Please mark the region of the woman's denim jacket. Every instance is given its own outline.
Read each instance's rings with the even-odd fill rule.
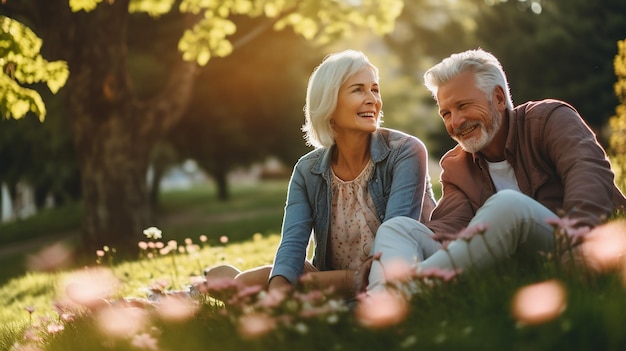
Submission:
[[[314,150],[300,158],[295,166],[290,180],[283,220],[281,241],[276,254],[270,278],[281,275],[294,286],[302,273],[310,236],[313,231],[315,247],[313,265],[320,270],[333,270],[328,253],[329,221],[332,201],[331,178],[331,157],[333,147]],[[427,166],[427,151],[425,145],[417,138],[395,130],[380,128],[372,134],[370,144],[371,157],[374,164],[374,170],[369,181],[369,191],[381,222],[396,216],[407,216],[423,221],[428,219],[435,204]]]

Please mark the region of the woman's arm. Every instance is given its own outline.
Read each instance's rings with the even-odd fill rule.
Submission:
[[[427,173],[428,169],[428,154],[425,146],[419,139],[412,137],[407,137],[404,142],[397,146],[399,149],[395,158],[390,159],[392,172],[390,190],[388,200],[386,204],[386,212],[384,220],[398,216],[404,216],[413,218],[419,221],[424,201],[429,201],[428,208],[432,208],[434,204],[430,185],[430,181]],[[427,187],[430,193],[425,196]]]
[[[300,279],[300,284],[308,288],[319,290],[324,290],[333,287],[335,292],[340,296],[344,298],[350,298],[355,296],[356,290],[356,281],[355,277],[356,271],[348,270],[331,270],[329,271],[310,272],[303,275]]]
[[[308,172],[308,167],[304,166],[301,159],[296,165],[289,183],[286,206],[285,208],[281,233],[281,240],[275,256],[273,267],[270,277],[271,282],[279,278],[286,280],[292,285],[296,284],[299,276],[302,274],[304,262],[306,258],[306,251],[309,241],[313,224],[313,210],[310,205],[307,198],[305,179],[302,172]]]

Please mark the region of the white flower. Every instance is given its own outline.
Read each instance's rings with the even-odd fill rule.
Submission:
[[[156,227],[149,227],[143,231],[144,235],[149,239],[154,239],[154,240],[163,238],[162,237],[162,231]]]

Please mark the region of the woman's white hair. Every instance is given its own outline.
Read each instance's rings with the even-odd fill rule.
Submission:
[[[467,71],[472,71],[475,75],[476,86],[486,94],[488,100],[491,102],[493,90],[498,86],[502,87],[506,96],[506,106],[508,110],[513,110],[513,103],[505,73],[498,59],[492,54],[481,49],[476,49],[454,54],[445,59],[425,72],[424,77],[424,83],[435,99],[437,99],[437,93],[439,86]]]
[[[333,129],[330,122],[332,115],[336,108],[339,90],[342,84],[364,67],[370,67],[378,80],[379,73],[378,68],[372,64],[364,53],[354,50],[345,50],[325,57],[321,64],[316,67],[309,79],[304,110],[305,114],[305,123],[302,128],[305,133],[305,139],[308,145],[318,148],[331,147],[335,142]],[[382,112],[378,119],[380,124]]]

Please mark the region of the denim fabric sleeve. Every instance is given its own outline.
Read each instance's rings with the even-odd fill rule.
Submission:
[[[391,171],[391,182],[384,221],[397,216],[404,216],[413,218],[419,220],[425,198],[432,202],[432,193],[426,197],[425,195],[426,189],[430,189],[430,182],[427,172],[428,168],[427,166],[428,154],[425,146],[419,139],[412,137],[407,137],[400,140],[397,146],[397,150],[390,155],[389,164]]]
[[[289,183],[286,205],[283,219],[281,240],[275,257],[270,279],[275,276],[282,276],[288,280],[292,285],[296,284],[298,278],[303,270],[304,262],[306,258],[306,252],[312,230],[313,216],[312,208],[307,199],[307,191],[304,172],[308,172],[309,168],[302,165],[302,159],[296,165]]]

